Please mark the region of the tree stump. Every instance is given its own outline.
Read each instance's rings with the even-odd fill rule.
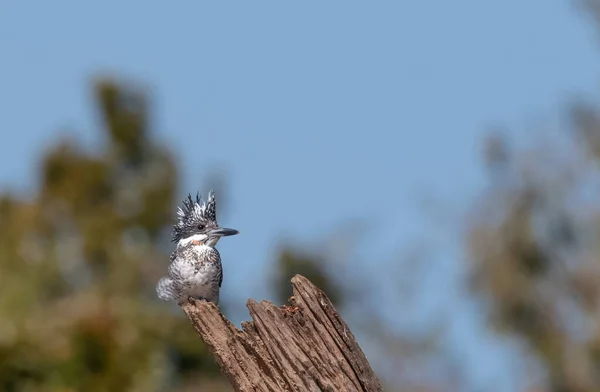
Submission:
[[[277,306],[270,301],[257,302],[249,298],[247,305],[252,321],[242,323],[242,330],[237,329],[211,302],[193,300],[183,305],[183,309],[199,335],[209,348],[212,355],[236,391],[381,391],[382,387],[350,330],[344,321],[339,315],[326,295],[302,275],[292,277],[293,295],[290,299],[290,305]]]

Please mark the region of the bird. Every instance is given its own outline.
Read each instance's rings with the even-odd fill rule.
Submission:
[[[197,192],[195,201],[189,193],[177,210],[177,220],[173,228],[172,242],[176,243],[175,250],[171,253],[167,271],[167,275],[160,278],[156,287],[156,291],[159,298],[165,301],[176,301],[180,307],[191,299],[210,301],[218,306],[220,291],[223,280],[223,271],[220,254],[215,247],[221,237],[239,234],[238,230],[220,227],[217,222],[216,215],[216,203],[214,191],[210,189],[207,200],[205,203]]]

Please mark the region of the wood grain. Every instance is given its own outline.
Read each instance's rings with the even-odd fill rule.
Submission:
[[[249,298],[247,305],[252,321],[243,322],[241,331],[228,321],[214,304],[203,301],[192,301],[183,305],[183,309],[200,337],[207,345],[216,361],[236,391],[382,391],[381,384],[371,368],[367,359],[347,325],[337,312],[326,294],[301,275],[292,277],[293,294],[289,305],[277,306],[269,301],[257,302]]]

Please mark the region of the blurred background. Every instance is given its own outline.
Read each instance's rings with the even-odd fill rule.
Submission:
[[[388,391],[600,391],[600,110],[598,97],[600,1],[553,0],[329,2],[309,4],[274,2],[193,2],[163,5],[139,1],[69,2],[0,1],[0,391],[231,391],[180,308],[156,299],[155,283],[166,270],[176,205],[189,193],[217,192],[219,222],[242,233],[218,244],[225,264],[221,309],[236,325],[249,318],[244,304],[249,297],[285,303],[290,293],[289,279],[297,272],[306,276],[328,293],[356,336]]]

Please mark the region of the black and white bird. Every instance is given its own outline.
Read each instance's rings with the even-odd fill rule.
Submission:
[[[156,290],[159,298],[168,301],[176,301],[180,306],[190,298],[201,299],[218,304],[220,291],[223,279],[223,272],[220,255],[215,246],[221,237],[238,234],[237,230],[219,227],[216,218],[216,204],[214,192],[210,190],[208,199],[205,203],[197,193],[195,202],[190,194],[183,202],[183,206],[178,208],[177,214],[178,220],[174,227],[172,242],[176,242],[176,247],[171,255],[168,270],[168,276],[160,278]]]

